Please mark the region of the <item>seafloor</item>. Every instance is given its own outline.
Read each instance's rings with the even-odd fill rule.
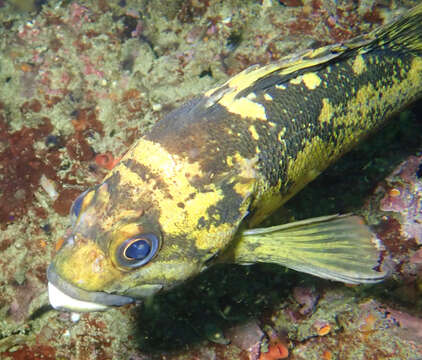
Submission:
[[[417,104],[400,114],[386,127],[344,158],[290,202],[280,217],[301,218],[336,213],[354,212],[362,214],[390,252],[394,269],[391,279],[375,286],[348,287],[270,265],[256,265],[248,267],[222,266],[209,271],[182,287],[138,306],[130,306],[101,313],[85,314],[75,323],[69,314],[54,311],[47,305],[46,268],[68,227],[67,214],[73,198],[87,187],[98,182],[129,145],[165,114],[187,100],[254,63],[265,64],[293,51],[345,40],[388,21],[418,2],[407,0],[357,0],[353,1],[309,0],[214,1],[210,0],[114,1],[0,1],[0,359],[133,359],[298,359],[311,360],[422,359],[422,103]]]

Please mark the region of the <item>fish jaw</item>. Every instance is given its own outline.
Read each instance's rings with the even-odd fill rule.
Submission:
[[[120,306],[135,302],[133,298],[126,296],[110,294],[105,292],[93,291],[87,291],[79,288],[62,279],[56,272],[53,263],[47,270],[49,302],[54,309],[64,311],[82,312],[103,311],[108,309],[113,306]]]
[[[83,312],[101,311],[106,310],[110,307],[102,304],[86,301],[80,300],[72,297],[63,292],[55,286],[50,282],[48,282],[48,291],[49,301],[51,305],[54,309],[62,311]]]
[[[138,269],[120,269],[113,261],[109,253],[101,248],[96,242],[85,237],[79,233],[70,235],[65,244],[58,252],[47,270],[49,300],[51,305],[58,310],[78,312],[103,311],[111,307],[121,306],[151,297],[160,291],[171,288],[192,276],[199,273],[201,269],[200,263],[183,258],[179,260],[172,259],[171,253],[169,260],[165,256],[160,260]]]

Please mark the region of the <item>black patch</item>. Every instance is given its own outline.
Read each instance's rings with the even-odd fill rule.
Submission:
[[[206,222],[204,216],[203,216],[198,219],[197,228],[200,229],[204,228],[206,226]]]
[[[207,76],[212,78],[213,76],[212,71],[209,67],[207,70],[203,70],[199,75],[199,78],[203,78],[203,77]]]
[[[155,184],[157,190],[163,191],[167,198],[173,198],[169,190],[167,184],[163,180],[160,174],[153,171],[141,163],[137,162],[138,161],[131,159],[127,159],[123,163],[129,170],[133,172],[137,175],[145,182],[149,182],[150,180],[154,180]]]
[[[107,184],[108,188],[108,192],[110,196],[110,203],[115,203],[119,201],[120,201],[120,190],[121,190],[119,185],[121,180],[121,177],[119,172],[114,172],[113,175],[108,178],[105,182]]]
[[[185,200],[185,201],[194,199],[196,197],[197,193],[194,192],[194,193],[189,194],[188,198],[186,199]]]
[[[214,205],[210,206],[207,210],[208,217],[210,218],[210,223],[206,225],[208,229],[212,225],[216,226],[227,223],[232,224],[236,224],[241,216],[239,210],[241,206],[244,199],[233,189],[233,184],[227,184],[221,184],[220,187],[223,193],[223,198]]]
[[[227,40],[227,47],[228,47],[230,51],[234,51],[240,44],[242,40],[242,34],[238,32],[234,32],[232,33],[231,33]]]

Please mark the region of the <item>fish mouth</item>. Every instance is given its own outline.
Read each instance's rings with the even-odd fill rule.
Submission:
[[[52,263],[48,268],[47,272],[49,301],[52,307],[57,310],[79,312],[103,311],[115,306],[122,306],[133,302],[136,300],[127,296],[117,295],[95,291],[87,291],[77,287],[67,282],[58,275],[55,270]]]

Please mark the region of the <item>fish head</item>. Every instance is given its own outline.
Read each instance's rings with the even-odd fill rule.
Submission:
[[[228,198],[217,185],[203,185],[195,187],[177,163],[169,175],[153,178],[151,169],[142,168],[144,175],[134,176],[136,164],[123,158],[101,184],[84,192],[75,200],[71,210],[72,226],[68,237],[48,268],[49,294],[50,303],[57,309],[81,312],[105,310],[111,306],[118,306],[149,297],[161,291],[170,289],[205,269],[213,258],[229,243],[246,211],[239,208],[238,204],[226,204],[228,209],[234,209],[234,216],[229,216],[230,210],[224,210],[223,199]]]

